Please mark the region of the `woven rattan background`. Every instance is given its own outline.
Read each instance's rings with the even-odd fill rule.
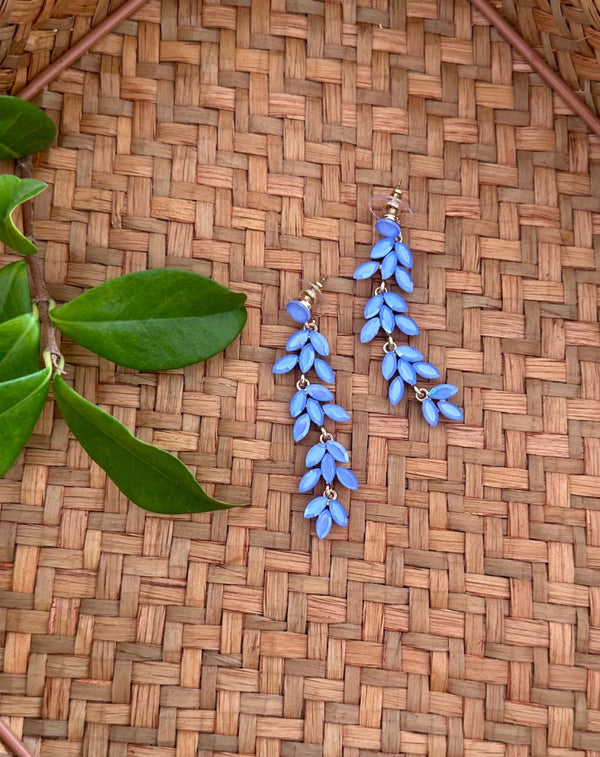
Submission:
[[[502,12],[510,22],[528,41],[573,90],[577,92],[593,112],[600,114],[600,3],[596,0],[501,0]]]
[[[465,0],[377,0],[358,4],[311,0],[233,0],[218,6],[186,0],[152,0],[36,100],[60,125],[58,144],[41,157],[35,174],[52,186],[38,201],[36,227],[53,296],[62,301],[119,273],[166,265],[199,271],[248,294],[249,322],[239,342],[207,364],[156,376],[121,369],[66,342],[64,348],[76,386],[142,436],[176,452],[219,497],[252,502],[252,507],[212,516],[156,517],[129,505],[69,435],[50,402],[25,453],[0,484],[0,714],[38,757],[362,757],[378,755],[600,757],[600,350],[597,257],[600,229],[600,146]],[[413,401],[390,411],[380,373],[380,341],[369,350],[357,339],[369,286],[350,277],[373,239],[369,197],[401,182],[415,211],[407,235],[416,258],[411,310],[424,330],[414,341],[460,388],[467,422],[428,428]],[[352,498],[350,525],[319,544],[301,513],[309,497],[296,494],[306,446],[293,444],[287,408],[293,377],[274,378],[270,369],[292,329],[283,304],[319,273],[331,275],[319,325],[333,344],[337,399],[353,411],[352,425],[339,427],[362,487]],[[38,69],[51,57],[53,33],[32,36],[22,60]]]

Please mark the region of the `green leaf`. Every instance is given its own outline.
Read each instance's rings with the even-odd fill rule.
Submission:
[[[84,398],[66,384],[59,374],[54,377],[54,395],[63,416],[69,427],[91,458],[97,462],[125,495],[139,506],[150,511],[173,514],[217,510],[240,506],[227,504],[216,500],[207,495],[184,464],[170,453],[137,439],[123,424]]]
[[[45,149],[53,142],[56,134],[56,128],[54,124],[43,111],[32,103],[13,96],[0,96],[0,160],[8,160],[33,154]]]
[[[44,405],[48,393],[51,374],[51,368],[48,364],[47,367],[30,375],[0,383],[0,427],[3,431],[0,435],[0,476],[4,475],[12,465],[31,434]]]
[[[27,275],[27,264],[23,259],[4,266],[0,270],[0,323],[13,318],[24,313],[32,312],[32,304]]]
[[[27,255],[36,253],[37,249],[31,240],[24,236],[15,226],[12,218],[12,214],[16,207],[40,194],[47,186],[44,182],[32,179],[22,179],[10,174],[0,175],[0,240],[13,249],[22,254]]]
[[[0,381],[8,381],[35,372],[39,367],[40,330],[37,313],[27,313],[0,324]]]
[[[55,325],[68,336],[98,354],[121,365],[144,371],[153,371],[174,369],[205,360],[221,351],[237,337],[246,322],[245,295],[235,293],[205,277],[194,273],[168,269],[161,269],[128,274],[95,287],[72,301],[52,311],[51,317]]]

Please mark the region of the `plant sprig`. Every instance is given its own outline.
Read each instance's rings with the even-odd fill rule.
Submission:
[[[74,436],[128,498],[141,507],[154,512],[174,514],[217,510],[240,505],[223,503],[209,496],[182,462],[171,453],[137,439],[123,424],[76,392],[63,378],[65,361],[57,342],[55,328],[94,352],[121,365],[143,371],[172,370],[202,361],[220,352],[238,336],[246,322],[245,295],[234,292],[197,273],[165,269],[127,274],[97,286],[58,308],[51,299],[46,286],[33,233],[33,201],[48,185],[32,178],[31,154],[47,148],[56,137],[53,122],[37,106],[14,97],[0,96],[0,160],[17,159],[21,177],[11,174],[0,175],[0,241],[25,257],[0,269],[0,476],[9,470],[28,440],[43,409],[51,383],[57,405]],[[23,230],[19,230],[13,221],[13,211],[23,205]]]

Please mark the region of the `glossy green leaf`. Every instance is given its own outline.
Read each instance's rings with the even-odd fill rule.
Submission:
[[[4,475],[12,465],[29,438],[43,408],[48,393],[51,374],[51,368],[48,364],[46,368],[29,375],[0,383],[0,427],[3,431],[0,435],[0,476]]]
[[[34,154],[43,150],[53,142],[56,134],[56,127],[49,117],[38,107],[32,103],[13,96],[0,96],[0,160],[8,160]]]
[[[40,330],[37,313],[27,313],[0,324],[0,381],[6,381],[35,372],[39,367]]]
[[[124,425],[77,393],[57,374],[54,379],[54,395],[63,416],[69,427],[91,458],[97,462],[125,495],[139,506],[150,511],[173,514],[218,510],[237,506],[218,501],[207,495],[184,464],[170,453],[137,439]]]
[[[95,287],[67,304],[53,310],[50,315],[54,323],[63,333],[98,354],[121,365],[145,371],[170,370],[205,360],[221,351],[237,337],[246,322],[245,295],[233,292],[208,278],[191,272],[162,269],[128,274]]]
[[[31,240],[24,236],[16,227],[12,218],[12,214],[16,207],[40,194],[47,186],[44,182],[32,179],[21,179],[11,174],[2,174],[0,178],[0,240],[13,249],[22,254],[27,255],[36,253],[37,249]]]
[[[4,266],[0,270],[0,323],[32,311],[32,304],[28,282],[27,271],[27,264],[23,259]]]

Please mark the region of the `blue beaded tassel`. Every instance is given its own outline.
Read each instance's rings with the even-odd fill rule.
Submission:
[[[319,281],[302,292],[298,300],[289,301],[286,309],[291,318],[298,323],[302,324],[302,328],[291,335],[286,344],[286,354],[274,363],[273,374],[284,374],[299,366],[301,374],[290,402],[290,414],[295,420],[293,430],[294,441],[298,442],[305,438],[314,424],[320,431],[319,441],[310,448],[306,456],[306,472],[299,482],[299,492],[305,493],[311,490],[323,479],[325,485],[323,493],[310,501],[304,511],[304,518],[316,518],[316,532],[319,539],[326,538],[334,523],[345,527],[348,523],[348,516],[344,507],[338,500],[334,482],[353,490],[358,489],[358,482],[352,471],[342,466],[349,463],[349,454],[345,447],[335,439],[325,426],[326,418],[338,422],[348,421],[350,417],[346,410],[333,402],[334,396],[330,389],[322,384],[311,382],[306,374],[314,370],[318,379],[327,384],[334,384],[334,372],[325,358],[330,354],[328,340],[319,332],[317,323],[311,315],[311,307],[323,286],[323,281]]]
[[[419,331],[417,323],[407,314],[408,305],[402,296],[388,288],[390,279],[394,279],[403,292],[410,293],[414,289],[410,272],[413,262],[412,252],[402,239],[402,231],[397,219],[402,203],[402,191],[397,187],[387,199],[384,216],[376,221],[375,229],[382,237],[372,247],[369,260],[360,264],[354,272],[354,279],[359,280],[369,279],[379,270],[382,281],[366,304],[364,311],[365,322],[360,335],[361,343],[369,343],[382,330],[387,337],[383,350],[382,372],[385,379],[389,381],[388,396],[392,405],[399,404],[404,394],[406,385],[412,386],[417,400],[421,403],[422,412],[425,419],[431,426],[436,426],[441,415],[451,420],[460,421],[464,419],[463,410],[448,400],[458,392],[458,388],[451,384],[441,384],[429,389],[417,385],[419,378],[434,380],[440,378],[440,371],[432,364],[426,361],[420,351],[407,344],[398,344],[393,337],[396,329],[406,337],[418,335]]]

